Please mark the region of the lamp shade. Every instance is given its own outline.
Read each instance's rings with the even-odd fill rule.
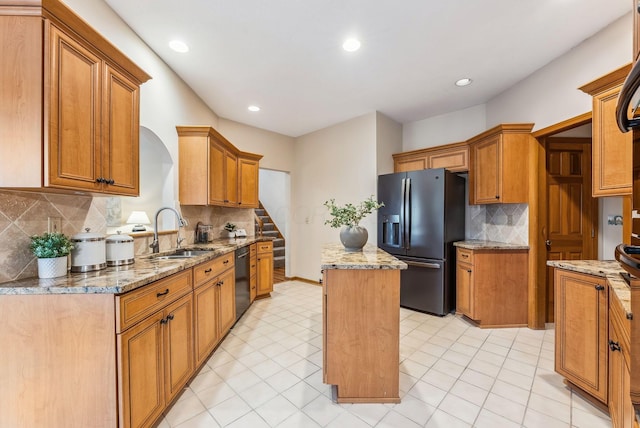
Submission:
[[[146,212],[142,211],[132,211],[129,217],[126,222],[128,224],[134,224],[134,227],[132,228],[132,232],[141,231],[146,231],[144,224],[150,224],[151,222]]]

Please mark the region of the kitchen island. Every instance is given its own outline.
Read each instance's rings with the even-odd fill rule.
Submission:
[[[323,249],[321,265],[323,275],[323,381],[334,386],[334,397],[338,403],[399,403],[399,322],[400,300],[400,270],[408,268],[405,263],[372,245],[366,245],[362,252],[346,252],[341,244],[327,244]]]

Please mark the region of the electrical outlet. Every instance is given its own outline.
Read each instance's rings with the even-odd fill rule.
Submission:
[[[62,222],[60,217],[48,217],[48,232],[51,233],[61,233],[62,231]]]

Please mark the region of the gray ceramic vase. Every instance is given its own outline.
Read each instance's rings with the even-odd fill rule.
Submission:
[[[356,252],[361,251],[368,239],[368,231],[364,227],[358,226],[350,227],[345,225],[340,232],[340,239],[344,247],[346,252]]]

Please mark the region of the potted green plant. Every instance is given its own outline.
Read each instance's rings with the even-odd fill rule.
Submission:
[[[38,258],[38,274],[39,278],[51,278],[66,275],[68,262],[68,256],[73,248],[71,240],[65,235],[61,233],[43,233],[45,234],[31,236],[30,249],[34,255]]]
[[[227,231],[229,237],[235,237],[236,225],[232,223],[228,222],[227,222],[224,227],[224,230]]]
[[[368,239],[368,231],[358,223],[365,217],[381,207],[384,206],[384,202],[378,202],[372,194],[369,198],[356,205],[350,203],[340,206],[335,204],[335,199],[326,200],[324,204],[327,207],[332,218],[324,222],[334,228],[341,228],[340,235],[340,239],[347,252],[352,252],[361,251]]]

